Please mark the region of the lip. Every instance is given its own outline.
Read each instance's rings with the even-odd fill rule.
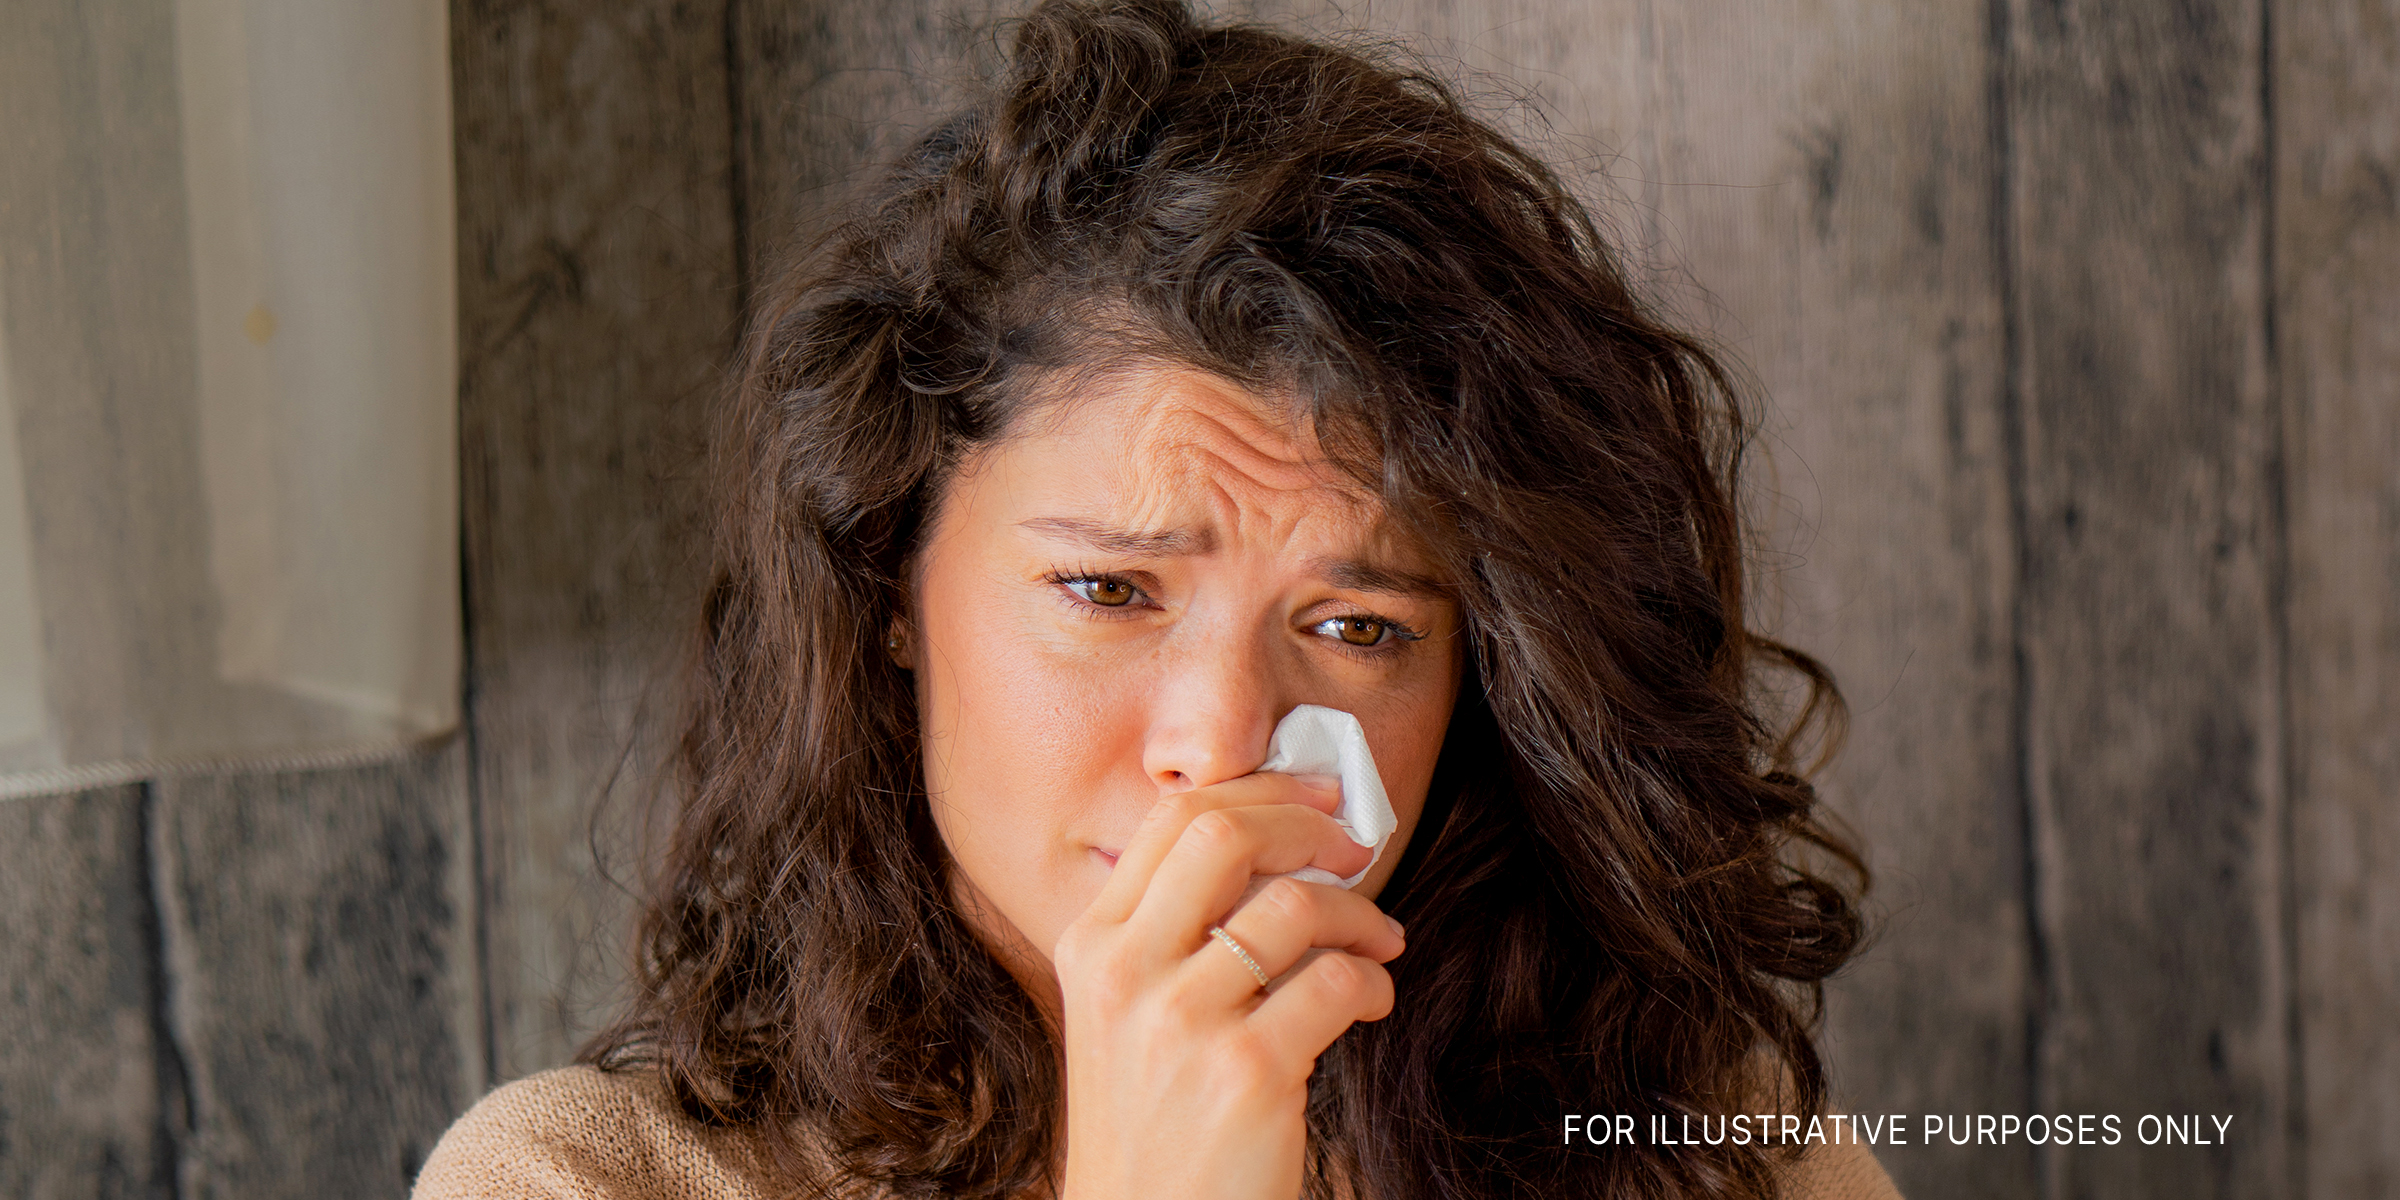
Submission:
[[[1104,859],[1107,865],[1113,869],[1120,856],[1120,852],[1110,850],[1095,846],[1091,849]]]

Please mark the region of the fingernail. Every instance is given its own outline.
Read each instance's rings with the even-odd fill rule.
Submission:
[[[1339,776],[1323,774],[1306,773],[1294,775],[1296,780],[1313,789],[1323,791],[1338,791],[1340,784]]]
[[[1400,922],[1386,914],[1386,921],[1394,935],[1406,940],[1404,928]]]

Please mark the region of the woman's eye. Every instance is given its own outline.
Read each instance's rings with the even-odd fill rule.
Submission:
[[[1373,646],[1382,642],[1391,630],[1391,625],[1373,618],[1360,616],[1348,616],[1331,619],[1324,624],[1331,626],[1333,632],[1348,644],[1364,647]]]
[[[1064,585],[1081,598],[1093,604],[1104,607],[1121,607],[1130,604],[1137,592],[1133,585],[1123,579],[1105,578],[1085,578],[1066,580]]]

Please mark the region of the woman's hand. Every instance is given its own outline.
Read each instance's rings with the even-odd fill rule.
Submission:
[[[1365,868],[1371,857],[1329,817],[1339,798],[1333,778],[1255,774],[1163,798],[1148,814],[1093,905],[1063,933],[1053,955],[1063,997],[1067,1100],[1066,1200],[1119,1200],[1127,1196],[1261,1200],[1299,1195],[1307,1082],[1318,1056],[1351,1023],[1388,1015],[1394,998],[1385,963],[1404,947],[1400,927],[1365,898],[1339,888],[1278,878],[1227,918],[1254,874],[1280,874],[1312,863],[1344,877]],[[1272,979],[1314,947],[1331,947],[1268,994],[1238,957],[1206,932],[1219,921]]]

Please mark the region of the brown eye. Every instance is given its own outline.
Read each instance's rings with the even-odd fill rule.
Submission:
[[[1359,646],[1372,646],[1381,642],[1388,628],[1385,623],[1371,618],[1354,616],[1335,619],[1334,623],[1341,638],[1347,643]]]
[[[1082,598],[1093,604],[1106,607],[1121,607],[1130,603],[1137,591],[1131,584],[1121,579],[1103,579],[1071,580],[1068,586]]]

